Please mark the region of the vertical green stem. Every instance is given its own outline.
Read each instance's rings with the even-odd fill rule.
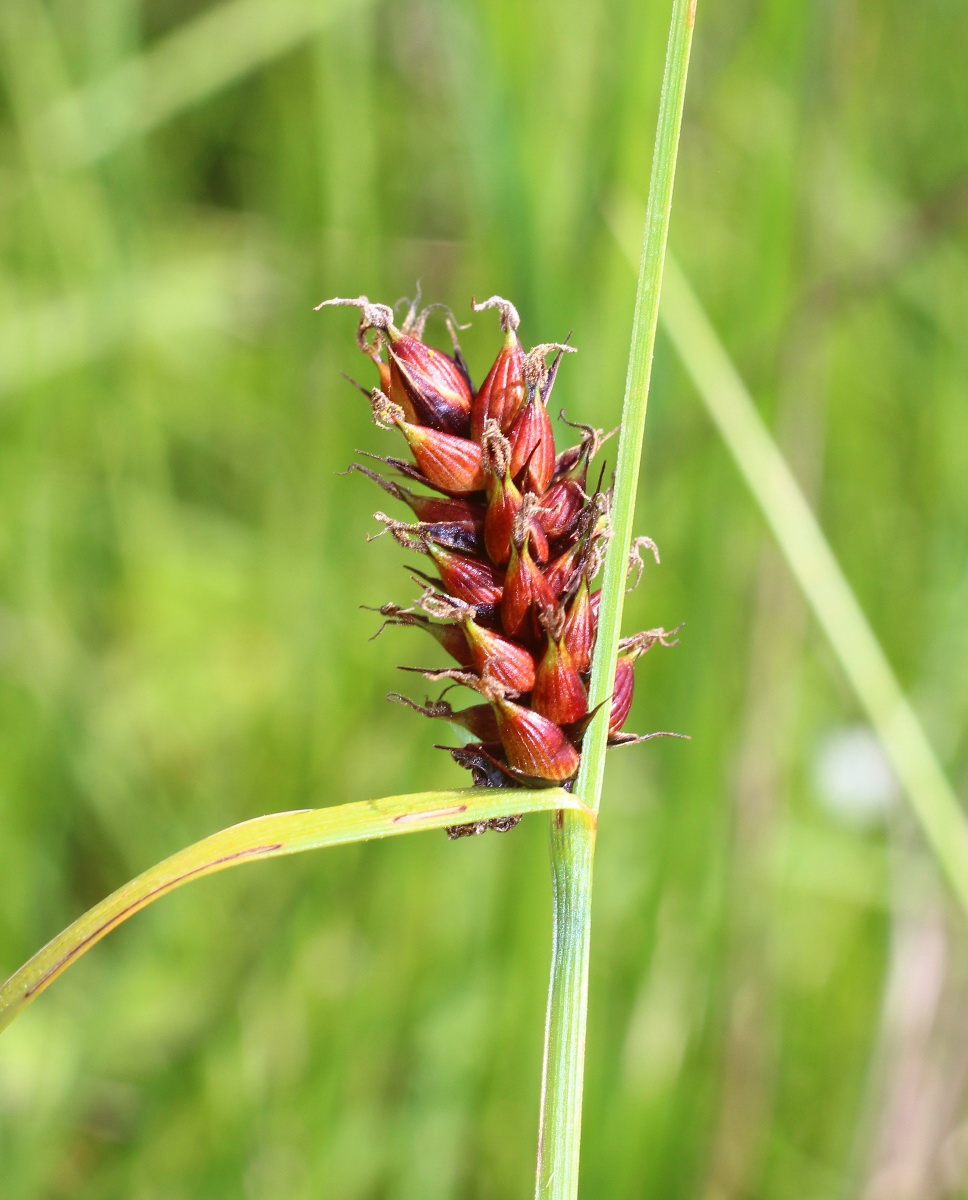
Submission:
[[[590,706],[602,706],[585,735],[576,792],[596,814],[600,804],[608,726],[609,699],[615,673],[661,287],[696,0],[673,0],[670,34],[665,65],[639,275],[612,508],[612,538],[606,558],[596,651],[590,689]],[[561,813],[552,818],[550,844],[553,884],[553,945],[546,1029],[536,1187],[537,1200],[573,1200],[577,1197],[587,1001],[592,879],[595,827],[590,819],[575,813]]]
[[[552,961],[546,1022],[536,1186],[536,1197],[572,1200],[577,1195],[586,1025],[593,857],[595,841],[595,819],[592,814],[572,823],[564,811],[551,816],[550,849],[553,891]]]
[[[638,282],[612,506],[612,539],[606,556],[596,652],[590,688],[590,706],[604,705],[585,736],[577,791],[596,812],[600,803],[608,722],[608,705],[617,658],[642,449],[679,138],[695,12],[695,0],[674,0],[670,33],[663,80]]]

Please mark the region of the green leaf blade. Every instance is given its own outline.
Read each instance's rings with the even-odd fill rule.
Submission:
[[[527,813],[566,810],[585,812],[580,800],[561,789],[479,789],[475,788],[408,794],[325,808],[292,811],[258,817],[213,834],[178,852],[123,885],[63,930],[0,986],[0,1032],[50,984],[103,937],[143,908],[187,883],[238,865],[322,848]]]

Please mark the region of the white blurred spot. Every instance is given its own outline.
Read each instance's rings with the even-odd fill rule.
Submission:
[[[899,798],[899,790],[895,777],[878,740],[867,726],[850,726],[833,730],[822,739],[815,754],[812,773],[815,788],[822,805],[833,815],[853,826],[870,827],[880,823]]]

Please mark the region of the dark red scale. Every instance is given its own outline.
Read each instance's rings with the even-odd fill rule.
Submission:
[[[625,723],[630,711],[634,693],[634,672],[635,656],[628,655],[618,657],[609,716],[609,735],[617,733]]]
[[[470,425],[470,436],[479,442],[482,438],[486,420],[496,420],[503,434],[507,432],[523,404],[525,395],[524,374],[524,353],[515,333],[510,330],[495,362],[472,401]]]
[[[567,608],[563,631],[563,638],[576,669],[581,673],[589,670],[596,636],[597,622],[592,606],[587,579],[583,576],[576,592]]]
[[[463,437],[470,433],[471,393],[466,380],[457,365],[447,356],[407,334],[401,334],[391,338],[389,348],[389,398],[402,407],[409,421]]]
[[[511,426],[507,436],[511,446],[511,476],[519,480],[522,491],[529,490],[541,497],[547,489],[553,476],[555,463],[555,451],[552,426],[547,411],[542,401],[532,394]]]
[[[492,561],[502,566],[506,565],[511,557],[513,527],[523,502],[521,493],[508,474],[504,479],[492,474],[488,489],[489,498],[484,524],[484,541],[487,552]]]
[[[538,618],[543,609],[553,607],[557,599],[555,592],[551,589],[531,555],[527,541],[520,547],[514,546],[507,570],[501,604],[501,618],[503,629],[508,636],[515,638],[526,637],[539,629]]]
[[[553,540],[562,539],[574,530],[577,520],[585,505],[586,501],[582,487],[575,480],[563,480],[552,484],[542,497],[538,520],[547,537]]]

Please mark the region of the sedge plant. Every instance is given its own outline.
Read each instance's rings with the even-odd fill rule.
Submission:
[[[452,838],[511,829],[526,813],[549,813],[553,900],[553,933],[537,1159],[536,1196],[550,1200],[573,1200],[577,1193],[594,847],[607,747],[664,735],[623,732],[631,704],[636,660],[650,648],[674,640],[663,628],[621,638],[622,607],[630,571],[654,545],[648,538],[633,539],[633,519],[685,85],[696,0],[674,0],[660,107],[615,474],[608,487],[592,462],[604,439],[601,431],[582,425],[576,445],[557,448],[547,407],[558,368],[571,346],[558,342],[525,350],[518,336],[519,315],[511,302],[495,296],[473,307],[498,313],[503,337],[496,359],[477,388],[460,351],[451,320],[452,353],[444,353],[423,341],[427,315],[412,304],[398,323],[393,309],[363,297],[322,302],[359,308],[358,344],[377,369],[376,386],[365,390],[376,424],[401,437],[412,458],[384,457],[382,470],[353,465],[410,510],[410,521],[378,512],[378,519],[397,542],[428,559],[414,578],[421,593],[408,608],[389,602],[380,611],[385,625],[415,628],[437,641],[454,665],[417,672],[446,693],[421,702],[401,695],[391,697],[465,735],[448,753],[472,774],[473,786],[265,816],[225,830],[184,849],[119,889],[58,935],[0,987],[0,1030],[7,1025],[62,972],[127,917],[187,882],[243,863],[338,844],[443,828]],[[452,689],[471,691],[473,703],[455,708]]]

